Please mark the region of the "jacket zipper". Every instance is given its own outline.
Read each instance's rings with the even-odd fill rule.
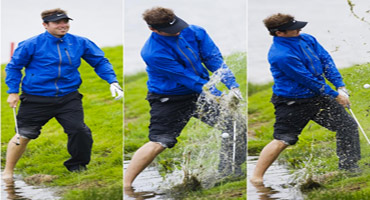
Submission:
[[[66,47],[65,50],[65,51],[69,61],[70,65],[72,65],[71,58],[67,49]]]
[[[58,76],[56,80],[55,79],[56,94],[55,96],[58,96],[59,91],[59,87],[57,86],[57,82],[59,79],[61,75],[61,71],[62,57],[60,49],[59,42],[57,44],[57,48],[59,57],[60,61],[59,59],[58,72]]]
[[[189,57],[184,53],[180,47],[179,42],[179,38],[177,41],[177,46],[180,51],[186,58],[190,63],[193,69],[198,76],[199,76],[199,74],[196,69]]]
[[[196,60],[198,60],[198,58],[193,50],[188,46],[186,46],[186,47],[193,55]]]
[[[313,63],[312,59],[309,55],[304,49],[301,45],[298,46],[300,46],[302,50],[309,59],[313,70],[314,70],[316,76],[317,74],[318,76],[318,74],[313,64]]]

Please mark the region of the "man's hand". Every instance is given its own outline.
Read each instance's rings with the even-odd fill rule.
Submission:
[[[122,98],[123,96],[123,91],[119,84],[116,82],[110,84],[110,90],[113,98],[114,96],[116,101],[117,100],[118,100]]]
[[[238,100],[243,101],[244,101],[244,99],[241,93],[239,88],[232,88],[230,91]]]
[[[346,107],[350,106],[350,102],[348,96],[347,94],[347,96],[342,94],[340,94],[336,97],[336,101],[343,106]]]
[[[338,93],[342,95],[347,97],[348,98],[349,98],[349,94],[346,88],[344,87],[339,87],[338,89]]]
[[[10,107],[13,108],[17,107],[17,104],[19,100],[19,96],[18,93],[12,93],[10,94],[9,95],[7,101],[8,102]]]

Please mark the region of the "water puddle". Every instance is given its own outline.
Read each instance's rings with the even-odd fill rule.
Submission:
[[[264,185],[259,186],[255,186],[251,184],[248,177],[247,190],[248,199],[259,200],[303,200],[304,198],[301,192],[294,182],[294,178],[292,174],[291,175],[284,165],[280,165],[276,162],[274,162],[267,171],[264,177]],[[257,156],[248,156],[247,161],[247,173],[249,177],[252,176],[255,166],[257,162],[258,158]]]
[[[166,174],[166,176],[162,177],[159,172],[157,167],[153,163],[149,166],[139,174],[135,180],[132,185],[134,189],[129,191],[125,190],[124,199],[127,200],[137,200],[144,199],[157,200],[164,199],[169,200],[174,199],[169,196],[169,191],[172,185],[173,186],[181,183],[183,179],[183,172],[178,170],[170,174]],[[124,169],[125,171],[130,161],[124,161]]]
[[[61,199],[61,198],[56,196],[56,192],[54,189],[39,187],[41,186],[33,186],[29,185],[23,181],[21,176],[17,175],[16,174],[13,181],[7,181],[1,180],[1,199],[4,200],[54,200]]]

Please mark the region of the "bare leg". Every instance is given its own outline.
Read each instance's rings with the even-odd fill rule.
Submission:
[[[8,144],[6,158],[6,163],[4,171],[2,175],[2,179],[6,180],[7,179],[12,179],[13,177],[14,167],[15,169],[16,164],[24,152],[28,143],[31,140],[26,138],[20,137],[20,144],[18,145],[15,144],[17,139],[17,135],[15,135],[9,142]]]
[[[263,176],[269,167],[276,159],[279,155],[288,145],[279,140],[273,140],[263,148],[262,152],[261,152],[256,166],[253,174],[251,178],[250,179],[251,183],[256,184],[262,184],[263,182]]]
[[[165,148],[161,145],[159,143],[153,142],[148,142],[138,149],[133,156],[129,165],[125,172],[124,179],[124,187],[127,188],[131,187],[132,183],[137,176],[154,160],[156,156],[162,152]]]

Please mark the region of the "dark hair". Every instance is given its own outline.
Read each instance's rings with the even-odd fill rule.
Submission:
[[[149,26],[150,25],[157,24],[161,24],[170,22],[174,19],[175,15],[173,11],[173,10],[167,8],[159,7],[154,7],[150,9],[148,9],[142,14],[143,18]]]
[[[278,13],[270,16],[263,20],[263,22],[266,28],[269,29],[269,30],[279,26],[287,23],[295,19],[294,18],[292,15],[286,14]],[[278,30],[273,30],[275,31],[269,31],[271,36],[276,36],[276,31]],[[286,31],[282,31],[280,32],[284,32]]]
[[[41,18],[44,19],[46,17],[56,14],[67,14],[67,12],[66,11],[59,8],[55,8],[55,9],[46,10],[41,13]],[[48,23],[47,21],[46,23]]]

